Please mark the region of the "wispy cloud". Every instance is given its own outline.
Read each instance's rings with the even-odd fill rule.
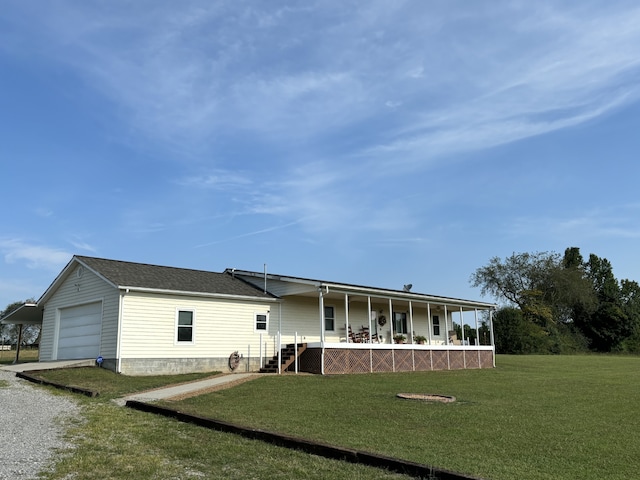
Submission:
[[[118,9],[107,3],[97,12],[74,2],[60,2],[38,14],[31,12],[46,43],[47,54],[66,62],[117,105],[124,107],[130,122],[149,137],[191,143],[215,143],[229,135],[255,136],[275,142],[318,143],[326,136],[349,132],[356,138],[360,129],[380,129],[380,135],[369,135],[365,143],[355,140],[351,151],[380,156],[382,161],[403,152],[406,163],[423,164],[426,159],[461,151],[486,148],[582,123],[639,99],[640,60],[638,56],[640,9],[621,2],[572,6],[555,2],[476,4],[461,3],[445,9],[425,5],[421,2],[344,2],[337,6],[308,1],[303,8],[237,1],[231,3],[190,1],[178,9],[170,2],[143,2]],[[142,24],[136,20],[143,11],[148,21]]]
[[[2,251],[6,263],[13,263],[24,262],[28,268],[43,268],[51,270],[58,270],[66,264],[73,255],[63,250],[42,245],[31,244],[18,239],[0,239],[0,251]]]
[[[601,208],[597,208],[579,212],[574,216],[540,217],[521,217],[513,224],[508,227],[508,234],[520,236],[538,235],[542,232],[549,237],[581,239],[629,239],[640,238],[640,228],[637,223],[637,219],[640,214],[640,206],[636,204],[627,204]]]

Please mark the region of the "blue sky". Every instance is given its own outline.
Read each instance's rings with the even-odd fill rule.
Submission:
[[[398,289],[411,282],[413,291],[482,300],[469,283],[470,274],[495,256],[504,258],[514,252],[557,251],[573,245],[611,260],[616,277],[640,280],[640,162],[640,6],[634,1],[337,1],[65,1],[34,2],[3,0],[0,12],[0,179],[3,193],[0,236],[0,307],[30,297],[39,297],[74,254],[218,271],[231,267],[283,274]]]

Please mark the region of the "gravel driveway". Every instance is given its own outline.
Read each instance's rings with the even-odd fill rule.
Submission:
[[[23,480],[37,478],[37,473],[43,470],[46,466],[51,464],[55,449],[70,446],[61,439],[64,432],[61,422],[78,414],[79,408],[76,403],[66,397],[50,394],[44,390],[15,377],[15,373],[0,370],[0,480],[14,479]]]

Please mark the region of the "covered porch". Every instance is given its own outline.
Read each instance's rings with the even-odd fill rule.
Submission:
[[[316,290],[318,309],[318,341],[307,341],[303,352],[289,370],[325,374],[420,371],[459,369],[493,368],[495,364],[495,355],[492,320],[493,304],[419,294],[408,291],[392,291],[346,285],[324,284]],[[298,343],[301,337],[296,333],[292,342]]]

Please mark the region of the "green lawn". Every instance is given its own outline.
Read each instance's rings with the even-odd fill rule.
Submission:
[[[40,371],[33,373],[33,375],[58,384],[83,388],[98,392],[102,399],[111,399],[124,396],[128,394],[175,384],[189,382],[211,377],[220,374],[220,372],[211,372],[175,375],[139,376],[131,376],[119,375],[107,369],[91,367],[83,367]]]
[[[341,376],[272,376],[246,383],[234,388],[171,404],[182,410],[246,425],[315,439],[342,446],[363,449],[492,479],[626,479],[637,477],[639,447],[637,438],[640,427],[637,401],[640,396],[640,358],[607,356],[499,356],[496,369],[415,373]],[[396,399],[399,392],[452,394],[459,400],[452,405],[425,403]]]
[[[237,423],[323,441],[336,445],[368,450],[490,479],[625,479],[637,477],[640,422],[636,404],[640,395],[640,357],[592,356],[498,356],[496,369],[415,373],[338,376],[268,376],[222,391],[167,404],[174,408]],[[234,478],[386,478],[387,472],[327,460],[196,427],[118,407],[100,398],[78,400],[84,405],[86,420],[70,432],[78,447],[56,466],[55,471],[44,478],[59,480],[73,473],[73,479]],[[397,392],[452,394],[459,400],[453,404],[426,403],[397,399]],[[78,369],[74,385],[83,386],[83,373]],[[128,388],[135,388],[136,376]]]

